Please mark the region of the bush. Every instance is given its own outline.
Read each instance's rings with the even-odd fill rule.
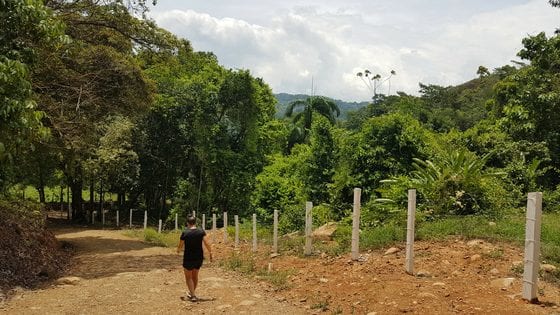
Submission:
[[[319,204],[321,205],[314,206],[313,209],[312,213],[313,217],[313,225],[316,226],[321,226],[329,222],[332,222],[336,220],[335,215],[331,208],[328,204]]]
[[[284,211],[280,213],[279,222],[279,232],[283,234],[301,230],[305,227],[305,209],[303,204],[301,205],[291,205],[286,207]]]
[[[503,174],[484,171],[484,166],[490,154],[480,158],[465,149],[460,149],[448,152],[434,162],[428,160],[424,161],[415,158],[415,165],[416,170],[412,176],[412,181],[417,187],[419,194],[424,200],[422,207],[435,215],[459,215],[482,214],[497,216],[501,210],[509,207],[512,203],[512,198],[503,187],[503,184],[499,177]]]
[[[543,211],[550,212],[560,212],[560,185],[558,185],[555,190],[550,191],[546,192],[543,193]]]

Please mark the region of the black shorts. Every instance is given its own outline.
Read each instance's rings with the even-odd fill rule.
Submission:
[[[189,261],[185,261],[184,259],[183,263],[183,267],[188,270],[199,269],[201,268],[203,261],[201,260]]]

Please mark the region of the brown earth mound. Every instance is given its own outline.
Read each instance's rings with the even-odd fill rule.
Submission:
[[[0,293],[5,292],[15,287],[33,287],[45,280],[55,277],[62,273],[68,264],[70,251],[57,241],[54,235],[45,228],[45,216],[40,209],[39,205],[35,203],[17,201],[13,202],[0,201]]]

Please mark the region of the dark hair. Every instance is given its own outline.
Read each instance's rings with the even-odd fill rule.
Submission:
[[[188,216],[187,219],[187,221],[186,221],[188,225],[195,225],[196,223],[196,218],[192,216]]]

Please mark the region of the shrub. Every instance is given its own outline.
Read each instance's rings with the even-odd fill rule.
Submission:
[[[436,215],[457,215],[480,214],[497,215],[499,211],[511,205],[511,198],[503,188],[499,177],[502,173],[492,173],[485,170],[484,166],[490,155],[488,154],[481,158],[464,149],[449,151],[442,155],[439,160],[433,161],[415,159],[415,170],[412,175],[412,181],[425,201],[424,208]]]

